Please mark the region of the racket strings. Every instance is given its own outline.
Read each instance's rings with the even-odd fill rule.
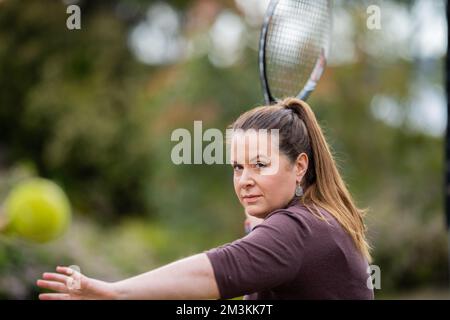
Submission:
[[[328,51],[327,45],[329,41],[328,36],[330,25],[330,9],[327,1],[322,0],[310,1],[280,0],[273,13],[269,23],[267,34],[265,50],[267,79],[272,95],[279,98],[297,95],[307,83],[321,54]]]

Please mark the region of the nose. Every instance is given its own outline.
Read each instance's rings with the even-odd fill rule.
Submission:
[[[239,182],[239,187],[244,188],[249,186],[253,186],[255,183],[251,173],[251,170],[244,168],[240,177]]]

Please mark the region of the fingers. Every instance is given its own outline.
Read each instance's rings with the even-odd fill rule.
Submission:
[[[69,294],[55,293],[43,293],[45,294],[40,294],[39,297],[40,300],[70,300],[72,299],[70,295]]]
[[[42,280],[38,280],[37,283],[38,286],[42,288],[51,290],[63,293],[67,293],[68,291],[66,285],[60,282],[50,281]]]
[[[58,272],[69,276],[71,275],[75,272],[74,270],[68,267],[58,266],[56,268],[57,273]]]
[[[47,272],[43,274],[42,279],[37,280],[36,285],[41,288],[58,292],[56,293],[47,293],[39,295],[39,299],[44,300],[67,300],[72,299],[72,295],[69,294],[75,290],[80,289],[80,280],[82,275],[78,272],[68,267],[58,266],[55,270],[59,273],[49,273]]]
[[[42,277],[44,280],[55,281],[60,282],[65,284],[69,281],[69,277],[65,275],[54,273],[44,273]]]

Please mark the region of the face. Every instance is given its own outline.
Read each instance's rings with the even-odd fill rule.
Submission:
[[[262,135],[258,132],[252,130],[248,130],[240,133],[234,133],[231,140],[231,164],[234,170],[233,179],[235,192],[240,202],[243,206],[247,214],[259,218],[264,218],[271,212],[287,205],[294,195],[296,186],[301,181],[308,166],[308,157],[303,153],[298,157],[296,162],[292,163],[284,154],[279,152],[278,148],[277,137],[270,134]]]

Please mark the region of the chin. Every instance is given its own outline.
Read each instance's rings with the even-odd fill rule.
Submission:
[[[257,208],[247,207],[246,210],[247,214],[249,214],[251,216],[258,218],[264,218],[267,214],[266,210],[264,210],[261,208]]]

